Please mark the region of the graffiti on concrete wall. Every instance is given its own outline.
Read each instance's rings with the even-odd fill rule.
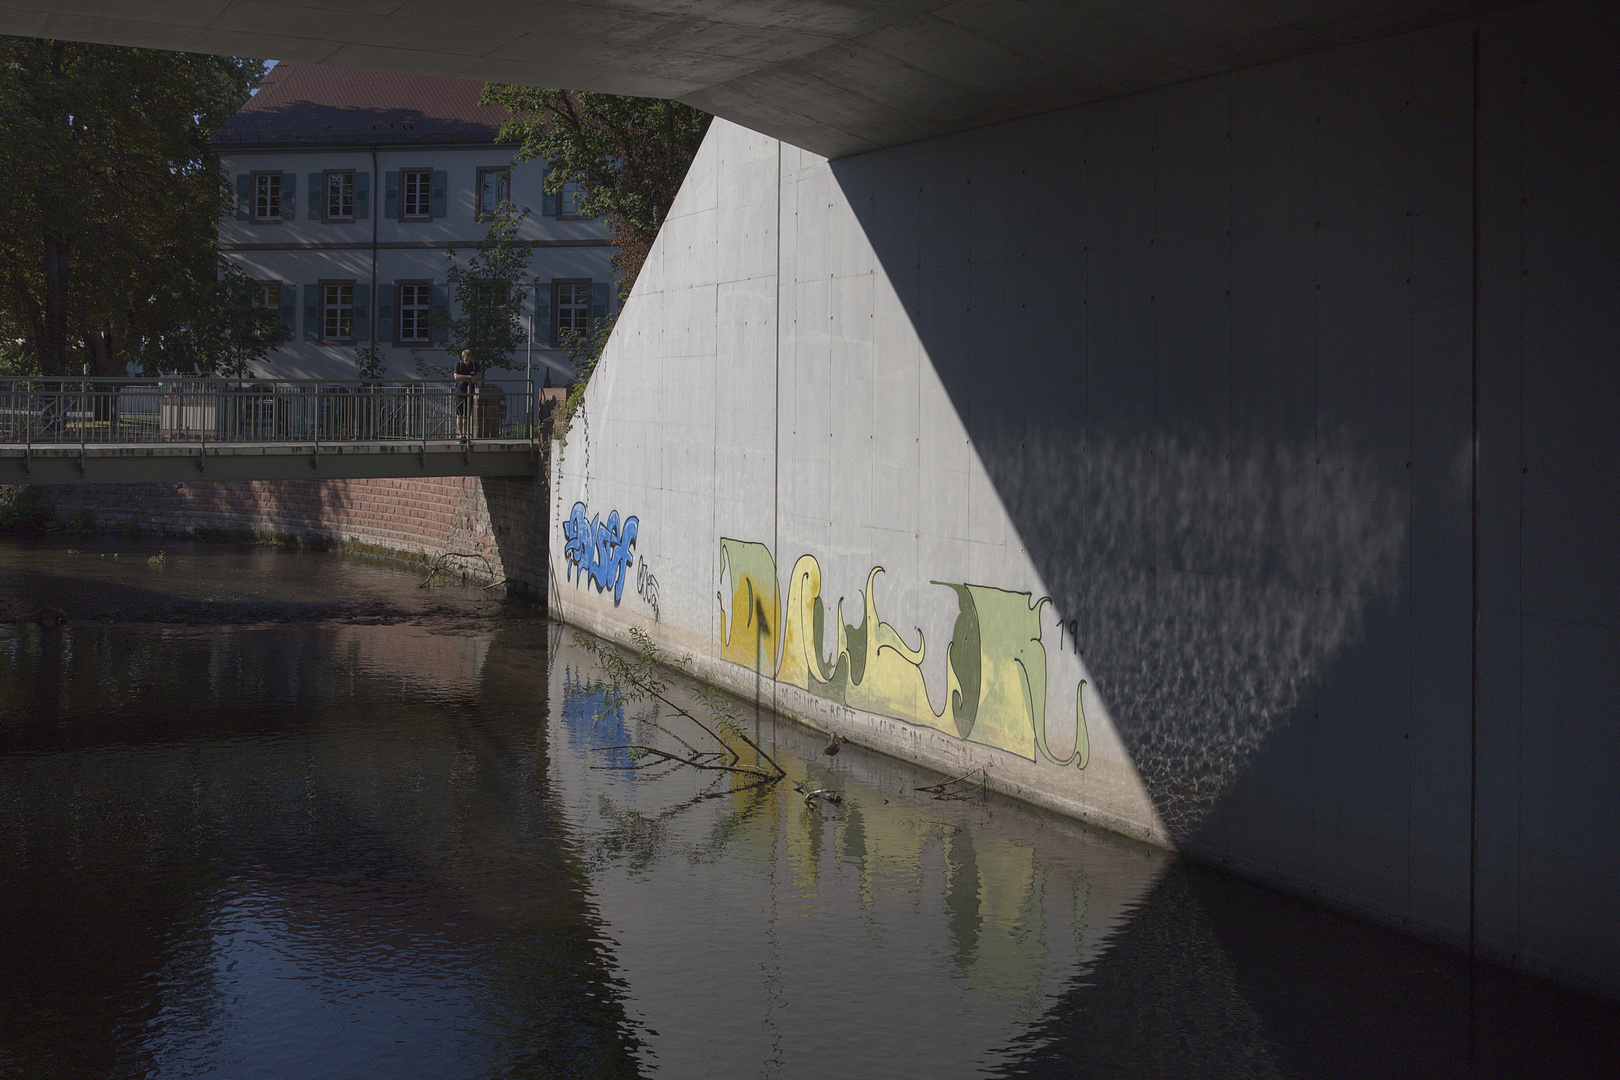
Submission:
[[[652,610],[654,621],[660,621],[659,604],[659,587],[657,577],[651,572],[644,554],[638,561],[637,586],[637,592]]]
[[[572,581],[577,575],[581,582],[591,581],[600,593],[612,588],[615,606],[620,602],[629,567],[634,560],[639,522],[635,516],[628,516],[621,522],[617,511],[610,511],[606,522],[601,521],[599,515],[588,517],[584,502],[575,502],[569,517],[561,524],[565,539],[564,556],[567,563],[567,578]]]
[[[784,607],[773,553],[761,543],[721,538],[722,591],[721,656],[726,659],[840,704],[924,726],[1025,757],[1084,768],[1090,756],[1080,681],[1074,692],[1074,745],[1067,753],[1052,748],[1047,721],[1047,668],[1040,616],[1051,599],[966,583],[930,582],[954,592],[958,610],[952,637],[946,646],[946,684],[936,710],[922,670],[927,645],[919,628],[913,644],[878,614],[876,586],[883,567],[869,570],[858,624],[845,622],[842,597],[830,612],[822,594],[821,567],[813,555],[800,556],[789,577]]]

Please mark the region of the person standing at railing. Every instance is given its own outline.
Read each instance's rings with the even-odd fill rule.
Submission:
[[[483,370],[474,358],[471,349],[463,349],[453,375],[456,385],[456,430],[458,439],[466,437],[468,430],[468,419],[475,388],[482,380]]]

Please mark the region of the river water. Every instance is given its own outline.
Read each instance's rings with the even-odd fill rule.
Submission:
[[[666,740],[684,722],[666,707],[618,700],[571,631],[471,586],[419,587],[421,574],[329,555],[186,542],[157,546],[57,539],[0,543],[0,595],[13,615],[50,606],[68,615],[65,626],[0,625],[0,1077],[811,1077],[1426,1077],[1615,1075],[1620,1011],[1588,997],[1468,964],[1458,957],[959,784],[950,798],[926,789],[943,778],[849,745],[829,756],[820,736],[735,703],[738,719],[799,784],[840,792],[837,805],[730,774],[657,766],[613,746]]]

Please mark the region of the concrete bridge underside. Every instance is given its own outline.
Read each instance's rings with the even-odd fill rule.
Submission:
[[[1508,4],[1497,0],[979,0],[468,0],[449,5],[434,0],[0,0],[0,33],[447,75],[472,79],[676,99],[829,158],[894,146],[1448,22]]]

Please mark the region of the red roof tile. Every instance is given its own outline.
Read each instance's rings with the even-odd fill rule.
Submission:
[[[503,108],[476,104],[483,83],[441,76],[389,72],[284,61],[267,73],[258,92],[221,128],[212,141],[216,149],[228,146],[307,144],[493,142],[506,112]]]

